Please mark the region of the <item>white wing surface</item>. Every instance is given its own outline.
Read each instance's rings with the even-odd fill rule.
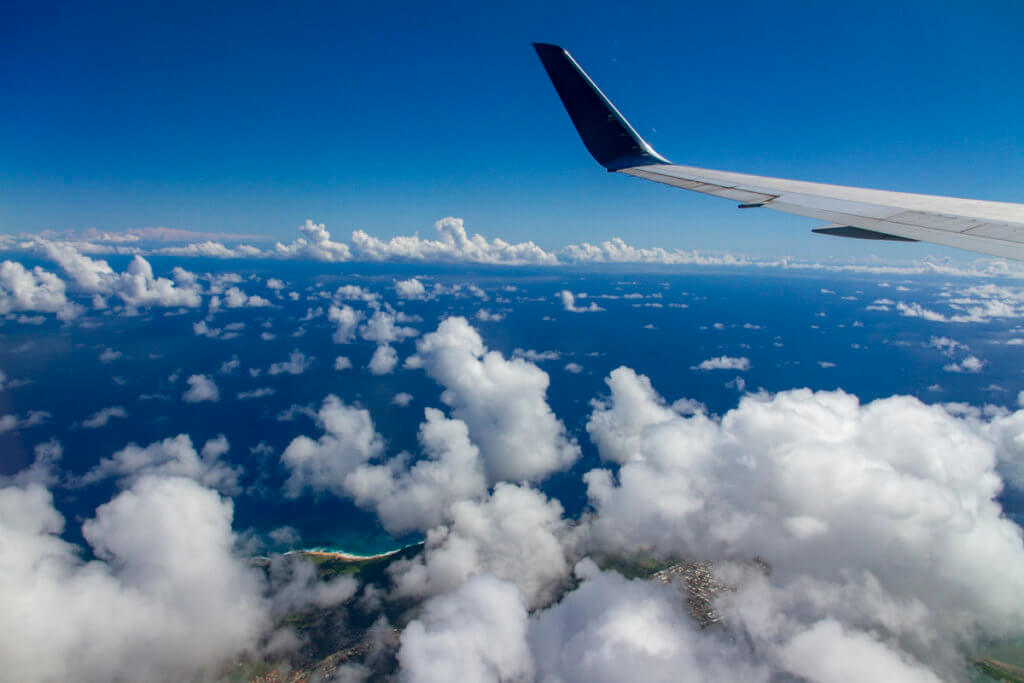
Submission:
[[[553,45],[534,44],[538,54],[574,124],[592,156],[608,170],[734,201],[742,208],[765,208],[822,220],[828,224],[813,232],[845,237],[899,241],[922,241],[1024,261],[1024,205],[1008,203],[905,193],[833,185],[673,165],[647,145],[565,49]]]

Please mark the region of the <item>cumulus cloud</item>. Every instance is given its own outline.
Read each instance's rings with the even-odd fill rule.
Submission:
[[[929,341],[928,346],[935,348],[942,352],[944,355],[951,356],[959,349],[968,350],[967,346],[955,340],[945,337],[932,336]]]
[[[349,343],[354,340],[357,328],[364,315],[362,312],[358,312],[347,304],[340,307],[332,305],[328,310],[328,319],[337,325],[336,329],[332,337],[333,343],[344,344]]]
[[[424,551],[414,559],[394,563],[392,572],[399,594],[417,596],[437,595],[454,590],[473,575],[488,573],[515,584],[525,597],[528,604],[535,607],[550,603],[564,588],[568,579],[568,564],[565,545],[569,536],[569,526],[562,516],[562,506],[532,488],[502,482],[496,485],[491,495],[483,500],[458,500],[449,506],[450,524],[433,528],[427,532]]]
[[[248,400],[267,397],[274,395],[275,389],[271,387],[261,387],[253,390],[239,392],[236,397],[240,400]]]
[[[469,262],[475,263],[530,264],[557,264],[557,258],[531,242],[516,244],[510,244],[498,238],[490,241],[478,234],[469,236],[461,218],[447,217],[436,222],[434,227],[438,234],[439,240],[423,240],[418,235],[395,237],[386,242],[373,237],[358,229],[352,233],[352,245],[359,259],[378,261]]]
[[[723,560],[764,558],[772,568],[771,581],[735,578],[749,582],[729,607],[733,618],[773,652],[772,663],[804,676],[821,671],[810,666],[811,641],[840,651],[844,644],[876,653],[878,663],[911,664],[907,670],[953,666],[946,644],[983,633],[993,638],[1019,632],[1024,625],[1024,609],[1008,597],[1024,589],[1024,549],[1019,528],[1004,516],[996,498],[1003,484],[996,472],[997,444],[971,421],[909,397],[892,397],[863,405],[845,392],[794,391],[746,396],[718,421],[701,414],[681,416],[657,394],[647,379],[621,367],[608,378],[611,397],[596,406],[587,428],[603,459],[622,464],[618,471],[596,469],[584,475],[595,516],[591,529],[593,543],[621,552],[643,550],[670,555]]]
[[[59,538],[65,521],[54,507],[51,494],[38,484],[0,489],[0,563],[5,568],[0,594],[5,609],[0,612],[0,654],[7,675],[17,680],[121,680],[126,672],[141,681],[214,677],[239,652],[256,646],[259,635],[269,627],[259,574],[233,554],[236,538],[231,529],[232,504],[189,479],[145,477],[104,505],[83,526],[83,534],[98,559],[85,562],[79,548]]]
[[[714,370],[733,370],[744,371],[749,370],[751,366],[749,358],[745,357],[739,357],[721,356],[707,359],[695,366],[691,366],[691,370],[707,371]]]
[[[426,408],[425,413],[426,420],[420,426],[418,438],[427,457],[406,470],[406,457],[396,457],[382,465],[362,465],[346,478],[345,487],[359,505],[375,509],[384,527],[395,534],[413,530],[426,531],[451,520],[451,506],[457,501],[483,498],[487,493],[487,486],[478,449],[470,441],[467,427],[463,421],[447,419],[438,409]]]
[[[213,379],[206,375],[200,374],[189,376],[187,381],[189,385],[189,389],[185,391],[182,396],[182,400],[188,403],[195,403],[207,401],[214,402],[219,401],[219,389]]]
[[[979,373],[986,363],[973,355],[969,355],[960,362],[952,363],[946,365],[942,368],[947,372],[962,373]]]
[[[407,626],[403,633],[398,658],[404,674],[411,680],[421,682],[530,680],[533,676],[533,663],[526,640],[528,616],[524,598],[515,586],[488,575],[478,575],[471,578],[450,594],[434,598],[425,604],[422,615]]]
[[[61,320],[72,320],[85,310],[80,306],[69,301],[66,294],[66,285],[58,276],[37,266],[30,270],[15,261],[5,261],[0,264],[0,314],[22,311],[33,311],[53,313]]]
[[[342,285],[336,290],[333,296],[335,303],[348,300],[355,300],[362,301],[372,306],[376,305],[380,295],[357,285]]]
[[[407,407],[411,403],[413,399],[413,395],[407,392],[399,392],[392,397],[392,404],[402,407]]]
[[[83,428],[99,428],[107,425],[110,420],[114,418],[126,418],[128,415],[127,411],[121,406],[112,406],[100,410],[81,422]]]
[[[399,298],[404,299],[422,299],[427,298],[427,292],[425,287],[419,279],[415,278],[395,282],[394,288]]]
[[[574,374],[578,374],[583,371],[583,367],[579,364],[574,362],[571,362],[565,365],[564,370],[570,373]]]
[[[205,442],[200,451],[196,450],[190,437],[185,433],[149,444],[145,448],[132,442],[108,458],[102,458],[96,466],[76,481],[77,485],[90,485],[108,478],[116,478],[122,486],[128,486],[145,476],[172,476],[189,478],[209,488],[216,489],[227,495],[235,495],[240,492],[239,479],[243,472],[241,466],[234,466],[222,460],[231,447],[223,434]]]
[[[489,482],[539,480],[554,472],[568,468],[579,457],[579,445],[567,435],[563,424],[553,413],[546,400],[549,377],[542,369],[522,359],[506,359],[499,352],[487,350],[480,336],[463,317],[443,320],[436,330],[417,341],[417,353],[406,362],[408,367],[422,367],[426,373],[445,388],[440,399],[453,410],[451,415],[466,422],[472,441],[480,447]]]
[[[575,569],[582,584],[558,604],[537,613],[529,623],[527,639],[539,679],[572,682],[638,680],[681,680],[704,681],[739,680],[756,681],[769,679],[767,667],[750,664],[743,645],[715,630],[701,632],[687,612],[685,603],[676,588],[648,581],[629,581],[614,572],[600,572],[592,561],[584,560]]]
[[[128,309],[146,306],[179,307],[193,308],[200,306],[202,298],[194,275],[180,268],[175,269],[175,280],[154,276],[152,267],[146,259],[136,254],[123,273],[116,273],[106,261],[93,259],[81,253],[70,243],[39,240],[39,248],[45,256],[57,262],[82,292],[106,296],[112,295],[120,298]]]
[[[547,350],[539,352],[532,349],[526,350],[517,347],[513,352],[513,358],[521,358],[535,363],[545,361],[559,360],[561,357],[561,352],[553,350]]]
[[[290,259],[295,258],[306,259],[325,262],[340,262],[349,260],[351,256],[351,251],[348,245],[331,240],[330,234],[324,224],[314,224],[312,220],[307,219],[304,225],[300,226],[299,230],[304,236],[295,240],[287,245],[277,242],[274,247],[274,252],[277,256]]]
[[[25,417],[20,417],[16,414],[8,414],[0,416],[0,434],[12,431],[33,427],[42,424],[52,416],[48,411],[34,410],[30,410]]]
[[[385,343],[378,346],[375,351],[367,367],[372,374],[379,375],[391,374],[398,363],[398,355],[394,348]]]
[[[231,287],[224,293],[223,300],[224,305],[228,308],[259,307],[263,307],[272,306],[271,302],[263,297],[256,295],[248,295],[237,287]]]
[[[278,362],[271,365],[268,370],[268,374],[274,376],[284,374],[298,375],[303,373],[311,367],[316,358],[308,357],[303,353],[296,349],[291,352],[287,361]]]
[[[384,451],[384,440],[376,431],[368,410],[347,405],[334,395],[328,395],[316,415],[316,423],[325,432],[316,441],[305,436],[299,436],[292,440],[281,456],[281,462],[289,472],[289,477],[284,486],[285,496],[292,498],[299,497],[307,488],[315,493],[329,491],[341,496],[345,495],[344,483],[345,477],[359,466],[382,455]]]
[[[342,371],[347,369],[351,369],[353,365],[351,361],[348,357],[343,356],[339,356],[335,358],[333,366],[336,371]]]
[[[597,312],[605,310],[594,302],[586,306],[578,306],[575,302],[577,298],[585,298],[587,294],[578,294],[574,295],[570,290],[562,290],[559,294],[564,310],[577,313],[592,312]]]
[[[360,334],[363,339],[383,344],[399,342],[406,338],[413,337],[419,334],[419,330],[409,327],[404,327],[397,325],[397,314],[378,309],[368,321],[360,327]]]
[[[497,312],[492,312],[488,309],[479,309],[475,315],[476,319],[482,322],[499,322],[505,320],[505,314]]]
[[[9,486],[15,486],[24,488],[34,484],[46,487],[51,487],[57,484],[61,478],[59,464],[63,456],[63,445],[57,440],[52,438],[47,441],[36,445],[33,449],[33,461],[29,466],[20,470],[11,476],[0,475],[0,489]]]

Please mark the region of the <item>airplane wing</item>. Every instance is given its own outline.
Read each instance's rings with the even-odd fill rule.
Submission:
[[[643,140],[565,49],[554,45],[535,43],[534,47],[555,88],[590,154],[608,170],[738,202],[740,208],[765,208],[818,219],[828,224],[812,232],[836,236],[896,241],[922,241],[1024,261],[1024,205],[1019,204],[874,190],[721,171],[672,164]]]

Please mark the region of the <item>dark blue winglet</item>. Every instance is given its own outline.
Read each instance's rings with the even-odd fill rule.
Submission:
[[[636,166],[670,163],[649,146],[636,132],[576,62],[567,51],[557,45],[534,43],[534,47],[540,59],[587,149],[596,160],[609,171],[615,171]]]

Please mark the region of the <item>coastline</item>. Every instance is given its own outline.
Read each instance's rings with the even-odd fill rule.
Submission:
[[[409,548],[421,545],[422,541],[381,553],[369,555],[364,555],[341,551],[321,549],[316,548],[310,549],[291,550],[284,553],[285,556],[296,555],[349,562],[364,562],[385,559],[400,553]]]
[[[383,553],[372,555],[361,555],[339,551],[313,550],[295,550],[284,553],[285,556],[294,555],[298,555],[338,560],[349,562],[357,562],[383,559],[399,553],[403,549],[397,549]]]

